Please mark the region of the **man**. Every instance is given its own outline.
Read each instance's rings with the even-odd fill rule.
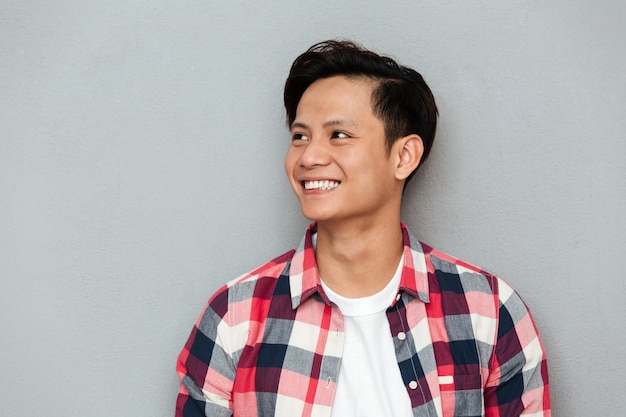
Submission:
[[[203,416],[550,416],[549,394],[545,353],[529,313],[518,295],[499,278],[418,242],[400,222],[400,205],[404,187],[431,148],[436,128],[437,109],[431,92],[419,73],[349,42],[328,41],[313,46],[294,62],[285,86],[284,98],[292,140],[285,159],[285,170],[306,217],[314,221],[297,248],[228,283],[210,299],[180,355],[177,370],[182,381],[175,415],[188,417]]]

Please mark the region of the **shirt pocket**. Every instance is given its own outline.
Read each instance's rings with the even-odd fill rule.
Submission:
[[[441,397],[443,417],[479,417],[483,416],[483,395],[481,374],[472,375],[439,376],[439,381]]]

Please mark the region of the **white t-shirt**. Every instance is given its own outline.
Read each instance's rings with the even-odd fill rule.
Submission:
[[[394,349],[391,333],[385,310],[390,306],[398,291],[404,257],[403,255],[394,276],[384,289],[371,296],[353,299],[343,297],[335,293],[322,282],[322,286],[329,299],[338,306],[344,317],[345,343],[335,396],[332,407],[332,417],[362,417],[373,416],[378,417],[391,416],[395,417],[412,416],[410,400],[402,380]]]

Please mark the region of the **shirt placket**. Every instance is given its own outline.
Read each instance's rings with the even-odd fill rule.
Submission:
[[[434,397],[438,397],[438,387],[426,381],[430,369],[425,369],[427,363],[435,363],[434,353],[432,349],[432,339],[427,325],[418,326],[412,329],[406,316],[410,314],[419,317],[416,322],[427,324],[426,315],[423,302],[408,294],[404,297],[399,293],[393,306],[388,309],[387,313],[399,368],[400,368],[404,384],[414,410],[414,414],[419,410],[418,416],[436,417],[439,415]],[[416,346],[419,340],[419,346],[423,346],[418,354]]]

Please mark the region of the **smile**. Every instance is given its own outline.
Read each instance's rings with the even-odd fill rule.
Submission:
[[[320,181],[303,181],[304,188],[307,190],[328,190],[336,188],[340,184],[338,181],[328,180],[322,180]]]

